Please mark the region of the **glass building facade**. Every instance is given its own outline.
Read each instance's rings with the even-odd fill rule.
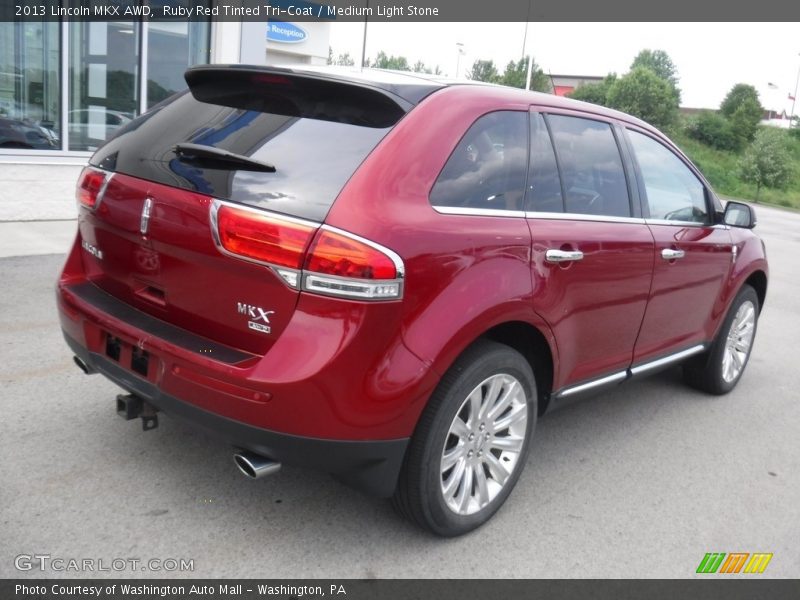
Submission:
[[[210,62],[211,42],[211,25],[207,22],[180,22],[148,23],[129,21],[103,22],[43,22],[0,22],[0,154],[61,155],[94,150],[118,128],[170,95],[185,88],[183,73],[188,66]]]

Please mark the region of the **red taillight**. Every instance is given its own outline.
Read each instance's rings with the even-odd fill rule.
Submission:
[[[394,262],[385,254],[379,250],[365,243],[344,235],[323,229],[317,236],[306,260],[305,269],[311,272],[350,278],[385,280],[395,279],[397,275],[397,270]]]
[[[78,180],[76,191],[76,197],[79,204],[80,205],[93,210],[97,205],[101,191],[106,181],[107,173],[90,167],[85,167]]]
[[[251,209],[239,208],[217,200],[211,205],[211,220],[215,240],[220,248],[230,254],[269,265],[292,288],[320,294],[363,300],[396,300],[402,298],[404,273],[403,261],[392,251],[353,234],[327,226]]]
[[[217,224],[220,244],[228,252],[262,262],[294,269],[301,269],[305,250],[316,228],[312,226],[248,210],[234,208],[230,206],[220,206],[217,212]]]

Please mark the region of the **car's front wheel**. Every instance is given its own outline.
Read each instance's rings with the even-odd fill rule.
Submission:
[[[759,313],[759,299],[754,289],[748,285],[744,285],[735,298],[717,335],[708,352],[687,363],[683,368],[685,381],[692,386],[712,394],[720,395],[730,392],[739,381],[749,360],[756,332]]]
[[[393,502],[400,513],[439,535],[450,536],[463,534],[485,523],[501,506],[516,483],[522,471],[537,415],[536,385],[531,367],[523,356],[508,346],[489,341],[480,341],[464,353],[442,379],[422,417],[409,447]]]

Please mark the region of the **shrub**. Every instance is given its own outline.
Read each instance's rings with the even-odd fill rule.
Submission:
[[[756,202],[758,201],[761,187],[784,188],[792,175],[788,137],[785,131],[766,127],[759,130],[756,134],[753,142],[748,148],[742,157],[739,164],[740,177],[745,181],[756,185]]]
[[[617,75],[614,73],[609,73],[600,83],[581,84],[574,90],[568,94],[571,98],[603,106],[608,106],[608,93],[610,89],[617,80]]]
[[[721,115],[712,111],[704,111],[696,117],[692,119],[687,123],[686,130],[687,135],[694,139],[721,150],[737,151],[740,147],[740,141],[734,133],[732,128],[730,122]]]

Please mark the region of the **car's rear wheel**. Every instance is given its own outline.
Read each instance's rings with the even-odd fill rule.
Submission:
[[[488,341],[480,341],[464,353],[442,379],[422,417],[409,447],[393,502],[400,513],[435,533],[444,536],[460,535],[481,526],[499,509],[517,482],[524,465],[537,414],[536,388],[533,372],[523,356],[508,346]]]
[[[684,365],[684,378],[689,385],[712,394],[720,395],[727,393],[733,389],[741,378],[749,359],[755,337],[759,312],[759,299],[754,289],[748,285],[744,285],[736,296],[710,349],[704,354]]]

